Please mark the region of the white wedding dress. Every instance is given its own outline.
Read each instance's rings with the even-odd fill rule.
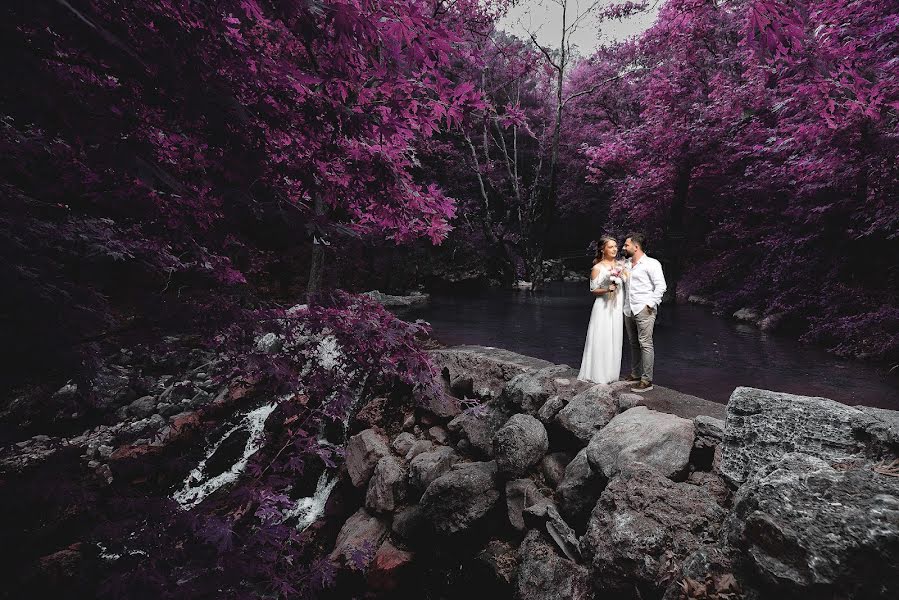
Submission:
[[[623,332],[623,301],[624,291],[620,285],[614,293],[600,295],[595,298],[589,322],[583,356],[578,379],[600,383],[608,383],[619,379],[621,367]],[[601,264],[599,275],[590,281],[590,291],[600,288],[607,288],[609,284],[610,270]]]

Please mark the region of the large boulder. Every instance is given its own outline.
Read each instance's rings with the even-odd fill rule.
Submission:
[[[407,470],[404,464],[398,459],[392,456],[385,456],[379,461],[369,482],[366,497],[366,508],[373,512],[392,512],[404,500],[407,481]]]
[[[867,599],[899,597],[899,478],[878,473],[885,470],[865,461],[844,465],[838,470],[819,458],[797,453],[788,453],[779,460],[762,467],[736,492],[733,509],[726,523],[727,539],[753,571],[782,597]]]
[[[478,456],[488,458],[493,457],[493,438],[498,430],[508,419],[511,415],[497,406],[491,404],[487,404],[465,411],[448,423],[448,430],[460,440],[460,451],[467,451]]]
[[[348,473],[354,486],[358,488],[367,484],[379,461],[390,453],[385,439],[373,429],[367,429],[350,437],[346,449],[345,460]]]
[[[597,384],[577,380],[577,373],[566,365],[552,365],[533,372],[526,372],[516,376],[507,383],[502,394],[520,411],[534,416],[551,396],[558,396],[563,400],[569,400],[578,393]]]
[[[595,434],[608,424],[618,412],[618,405],[606,386],[599,384],[580,392],[571,399],[568,404],[557,413],[554,420],[561,430],[566,432],[568,438],[579,447],[586,446]]]
[[[865,414],[857,409],[825,398],[800,396],[745,387],[737,387],[728,401],[723,444],[721,449],[720,472],[732,484],[739,485],[750,477],[755,471],[789,452],[800,452],[831,462],[843,461],[864,452],[865,440],[857,428]]]
[[[587,600],[593,598],[588,569],[557,554],[553,547],[539,531],[531,530],[525,538],[519,549],[520,564],[517,583],[517,597],[521,600],[558,600],[562,598],[573,600]]]
[[[499,470],[502,474],[512,476],[521,476],[541,461],[548,449],[548,436],[544,425],[534,417],[524,414],[515,414],[496,433],[493,440],[494,456]]]
[[[478,346],[458,346],[433,350],[429,352],[435,364],[441,369],[443,377],[455,395],[459,397],[468,396],[477,396],[483,398],[498,398],[507,382],[520,373],[539,370],[553,364],[546,361],[518,354],[497,348]]]
[[[650,467],[636,466],[616,476],[604,490],[592,513],[586,533],[581,540],[581,554],[592,564],[594,582],[601,592],[613,595],[632,590],[635,583],[644,597],[657,597],[680,571],[680,563],[702,546],[716,541],[725,512],[702,488],[685,483],[675,483]]]
[[[587,448],[587,457],[592,468],[607,478],[638,463],[655,468],[664,476],[674,479],[685,478],[694,439],[693,421],[669,414],[657,412],[639,405],[616,416],[597,434],[592,438]]]
[[[381,519],[368,513],[364,508],[361,508],[346,521],[338,534],[334,549],[330,555],[330,559],[342,562],[346,566],[359,569],[364,569],[374,556],[388,532],[387,526]]]
[[[494,506],[500,495],[496,488],[496,465],[492,463],[469,463],[463,468],[454,469],[433,481],[426,490],[420,501],[421,515],[437,533],[446,535],[463,532],[482,519]]]
[[[449,470],[460,458],[452,448],[444,446],[440,446],[431,451],[419,454],[411,460],[409,468],[409,483],[412,488],[420,493],[428,487],[431,483]]]
[[[577,527],[582,530],[607,481],[605,477],[592,469],[587,458],[587,448],[580,451],[568,464],[565,469],[563,478],[556,491],[556,496],[562,515]]]

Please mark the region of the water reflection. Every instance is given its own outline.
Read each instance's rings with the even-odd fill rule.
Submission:
[[[714,316],[707,308],[689,305],[663,305],[655,322],[656,383],[724,404],[735,387],[744,385],[798,394],[827,397],[848,404],[861,404],[899,410],[899,375],[861,362],[840,360],[818,348],[805,346],[787,336],[765,333],[752,326],[736,323]],[[462,296],[436,295],[428,307],[411,312],[408,316],[431,321],[435,337],[445,344],[478,344],[499,347],[579,368],[592,298],[586,291],[586,283],[552,283],[541,293],[497,290]],[[623,368],[628,366],[628,353],[625,349]]]

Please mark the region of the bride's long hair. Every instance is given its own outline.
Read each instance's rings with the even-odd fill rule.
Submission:
[[[596,254],[593,261],[593,265],[595,265],[601,261],[603,257],[603,253],[606,246],[609,241],[618,243],[615,238],[609,235],[603,235],[597,240],[596,247]]]

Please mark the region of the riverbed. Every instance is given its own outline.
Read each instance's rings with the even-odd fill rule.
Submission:
[[[763,332],[755,326],[739,323],[714,315],[709,308],[686,304],[665,304],[659,309],[654,338],[656,351],[655,382],[682,392],[725,404],[736,386],[749,386],[797,394],[826,397],[851,405],[864,405],[899,410],[899,372],[891,373],[884,367],[838,358],[817,347],[804,345],[788,335]],[[581,283],[553,282],[540,292],[492,289],[468,294],[435,294],[427,307],[409,311],[403,318],[420,318],[432,323],[434,338],[447,345],[474,344],[498,347],[579,368],[593,298]],[[625,338],[622,371],[629,368],[629,355]]]

